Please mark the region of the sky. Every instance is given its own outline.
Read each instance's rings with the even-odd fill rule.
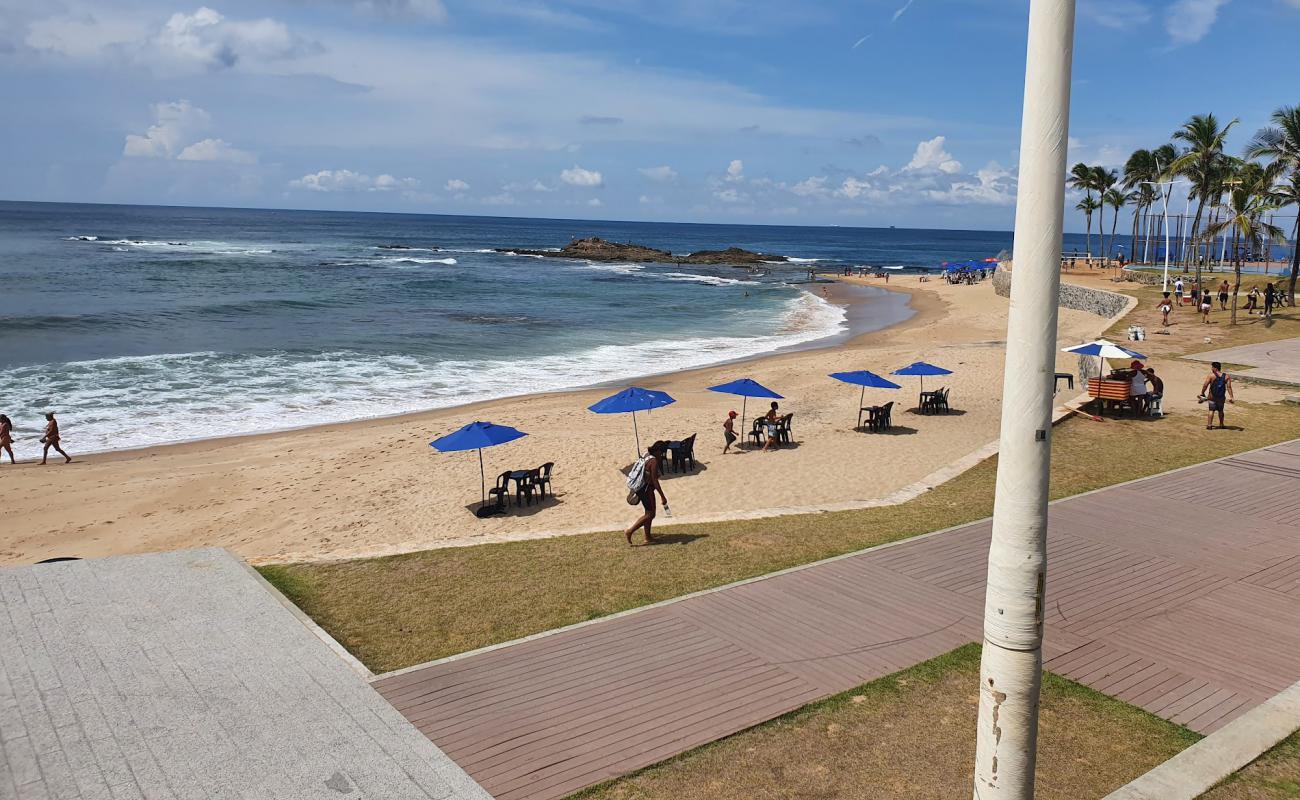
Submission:
[[[1029,0],[152,0],[0,0],[0,199],[321,209],[632,220],[990,229],[1012,228]],[[1300,58],[1288,57],[1300,32],[1300,0],[1078,0],[1070,159],[1119,167],[1135,147],[1158,147],[1192,113],[1241,119],[1228,145],[1236,153],[1278,106],[1300,103]],[[1081,230],[1083,221],[1070,214],[1066,229]]]

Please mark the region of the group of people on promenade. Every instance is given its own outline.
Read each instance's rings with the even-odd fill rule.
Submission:
[[[65,458],[65,463],[72,463],[72,458],[60,447],[61,437],[58,423],[53,412],[45,413],[46,423],[42,437],[39,441],[43,444],[42,465],[46,464],[50,449],[54,450]],[[17,464],[12,448],[13,436],[13,423],[7,415],[0,414],[0,463],[3,463],[3,454],[7,453],[10,459],[11,464]]]
[[[1191,282],[1190,287],[1179,277],[1175,280],[1173,294],[1165,290],[1158,307],[1162,314],[1162,327],[1169,327],[1171,313],[1176,306],[1189,302],[1200,313],[1203,324],[1208,324],[1215,300],[1215,290],[1210,287],[1202,287],[1198,282]],[[1269,282],[1261,292],[1258,286],[1252,287],[1246,295],[1245,311],[1252,315],[1259,312],[1264,319],[1272,319],[1274,308],[1285,303],[1286,294]],[[1217,286],[1217,300],[1222,311],[1227,311],[1233,291],[1232,285],[1225,279]]]

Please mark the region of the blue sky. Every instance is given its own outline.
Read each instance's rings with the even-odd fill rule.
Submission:
[[[1028,0],[472,0],[117,0],[0,0],[0,96],[7,118],[0,130],[0,198],[37,200],[221,205],[623,219],[1008,229],[1012,223]],[[1071,159],[1119,166],[1135,147],[1157,147],[1189,114],[1209,111],[1242,121],[1229,146],[1237,151],[1276,106],[1299,103],[1300,59],[1288,57],[1300,32],[1300,0],[1079,0]]]

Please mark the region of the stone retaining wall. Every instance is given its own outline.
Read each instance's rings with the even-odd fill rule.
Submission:
[[[1125,295],[1074,285],[1063,281],[1060,286],[1059,306],[1091,313],[1108,319],[1118,316],[1127,310],[1132,299]],[[1004,264],[994,273],[993,282],[996,293],[1001,296],[1009,296],[1012,277],[1012,271],[1009,264]]]

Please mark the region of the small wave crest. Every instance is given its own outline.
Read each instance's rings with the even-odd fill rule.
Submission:
[[[42,408],[54,405],[60,410],[69,447],[84,453],[222,436],[263,432],[437,408],[509,396],[567,389],[599,382],[629,379],[653,372],[682,370],[761,353],[830,336],[844,328],[844,310],[805,292],[785,303],[780,331],[768,335],[661,338],[634,344],[612,344],[530,358],[449,360],[428,356],[337,351],[312,354],[280,351],[258,354],[204,352],[116,358],[14,368],[6,374],[6,398],[16,407]],[[19,457],[29,457],[38,451],[38,429],[16,431]]]

